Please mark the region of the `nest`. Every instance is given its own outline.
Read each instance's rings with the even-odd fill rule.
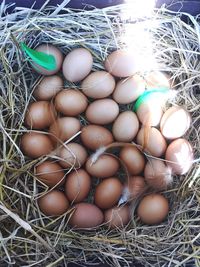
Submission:
[[[124,5],[98,10],[76,12],[69,9],[63,9],[63,13],[59,13],[60,9],[44,8],[38,11],[30,9],[22,9],[6,16],[6,7],[2,4],[0,12],[0,149],[0,266],[66,266],[70,262],[78,263],[82,266],[98,262],[107,263],[111,266],[127,266],[139,263],[143,266],[200,266],[200,163],[200,66],[200,26],[197,19],[184,13],[184,21],[181,13],[170,13],[165,10],[154,10],[154,14],[138,17],[121,15],[131,10],[129,6]],[[146,55],[146,59],[153,55],[156,63],[152,68],[168,72],[175,85],[176,95],[168,104],[177,104],[186,107],[192,117],[192,125],[185,137],[192,143],[195,154],[195,159],[192,169],[184,176],[176,177],[174,185],[170,190],[163,192],[170,201],[170,212],[168,218],[162,224],[154,226],[142,225],[134,214],[132,221],[125,229],[109,230],[104,227],[89,231],[79,231],[71,229],[66,222],[66,215],[56,218],[44,218],[41,214],[36,201],[39,195],[38,184],[33,174],[32,169],[37,160],[31,160],[23,156],[19,146],[20,136],[27,130],[23,124],[25,112],[28,104],[32,99],[32,91],[39,78],[25,59],[18,45],[21,40],[31,47],[35,47],[41,43],[49,42],[59,47],[65,53],[76,47],[85,47],[91,51],[95,60],[93,70],[103,69],[102,63],[108,54],[115,49],[134,44],[135,50],[138,46]],[[79,86],[75,84],[66,84],[73,87]],[[189,23],[183,22],[187,19]]]

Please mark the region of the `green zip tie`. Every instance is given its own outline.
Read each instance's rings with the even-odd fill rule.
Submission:
[[[148,98],[152,97],[153,94],[159,93],[164,94],[169,92],[169,89],[165,88],[158,88],[156,89],[146,90],[137,100],[134,106],[134,107],[133,111],[136,112],[137,112],[141,104],[147,100]]]
[[[40,52],[35,50],[28,47],[25,43],[21,42],[20,45],[22,49],[29,58],[30,59],[36,64],[46,69],[47,70],[51,71],[56,69],[56,61],[54,56],[53,55],[49,55],[43,52]]]

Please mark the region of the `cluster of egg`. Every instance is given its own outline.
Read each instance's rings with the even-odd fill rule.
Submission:
[[[40,45],[37,50],[55,56],[57,66],[54,71],[49,71],[39,66],[33,66],[41,74],[46,75],[35,88],[33,95],[36,101],[29,104],[25,118],[25,124],[30,130],[21,137],[21,147],[24,154],[29,157],[36,159],[40,158],[34,168],[35,178],[51,189],[38,200],[39,207],[46,216],[60,216],[72,208],[72,212],[69,216],[69,222],[72,227],[85,228],[95,227],[105,222],[110,227],[118,227],[126,225],[130,219],[130,202],[139,197],[148,189],[159,190],[166,189],[171,182],[171,174],[185,174],[191,166],[193,158],[192,146],[182,137],[189,128],[191,120],[187,111],[181,107],[172,107],[163,114],[163,103],[156,93],[145,99],[144,94],[149,91],[161,88],[170,89],[169,81],[165,75],[159,72],[152,72],[142,76],[136,73],[138,69],[134,58],[129,52],[122,50],[113,51],[104,62],[105,70],[91,72],[93,61],[91,53],[83,48],[74,49],[63,59],[62,53],[55,47],[51,45]],[[145,223],[152,224],[161,222],[168,215],[169,205],[167,199],[159,193],[147,194],[140,202],[137,210],[139,218]],[[80,82],[78,89],[70,88],[64,88],[64,79],[72,83]],[[127,109],[135,102],[138,106],[136,112]],[[98,181],[96,187],[92,189],[92,180]],[[119,177],[120,170],[123,170],[125,178]],[[56,74],[62,68],[63,77]],[[91,155],[98,149],[95,160]],[[106,153],[100,151],[103,146]],[[112,148],[118,148],[114,154]],[[118,203],[126,203],[119,206]]]

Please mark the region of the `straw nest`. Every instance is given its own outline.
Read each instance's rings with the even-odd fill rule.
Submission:
[[[57,14],[59,10],[43,9],[39,11],[23,9],[9,15],[5,15],[6,6],[1,5],[0,13],[0,179],[0,266],[67,266],[67,262],[76,262],[82,266],[86,263],[101,262],[106,262],[113,266],[129,266],[132,262],[139,263],[143,266],[200,266],[200,163],[200,59],[200,26],[194,17],[184,14],[189,24],[182,21],[180,13],[174,14],[161,10],[155,10],[154,15],[137,18],[120,16],[121,12],[128,11],[129,7],[125,5],[99,10],[75,12],[67,8],[63,14]],[[172,188],[164,193],[170,201],[170,212],[166,221],[157,226],[143,226],[134,215],[132,222],[124,229],[111,231],[103,227],[99,229],[84,232],[71,230],[66,223],[66,214],[56,219],[44,218],[39,211],[36,200],[39,196],[38,185],[31,169],[37,160],[32,161],[24,156],[20,150],[19,143],[20,136],[28,130],[23,126],[24,115],[27,105],[31,101],[33,88],[39,77],[34,73],[17,45],[18,41],[25,41],[27,45],[34,47],[43,42],[49,42],[59,47],[66,53],[76,46],[82,46],[90,49],[95,59],[94,70],[103,68],[102,62],[110,51],[126,46],[124,37],[128,36],[130,44],[135,44],[145,51],[149,51],[148,42],[143,39],[139,39],[139,33],[144,29],[151,37],[151,47],[159,70],[167,71],[176,83],[175,89],[177,93],[171,102],[185,106],[192,116],[192,125],[187,133],[186,137],[193,145],[195,153],[195,161],[191,170],[187,175],[175,178],[175,182]]]

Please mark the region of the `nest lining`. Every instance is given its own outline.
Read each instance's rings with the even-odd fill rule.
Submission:
[[[200,266],[200,238],[199,234],[200,224],[200,135],[200,95],[199,91],[200,79],[200,52],[199,48],[200,38],[200,27],[198,19],[186,14],[189,24],[180,19],[181,13],[172,14],[164,10],[155,10],[153,14],[145,17],[121,19],[121,13],[129,9],[128,5],[123,5],[99,10],[75,12],[69,9],[64,9],[65,14],[57,14],[56,10],[45,8],[39,11],[28,9],[19,10],[15,13],[8,15],[1,13],[0,22],[0,122],[0,211],[0,238],[1,242],[0,259],[1,266],[67,266],[67,262],[75,262],[81,265],[95,261],[106,262],[112,266],[128,266],[133,262],[146,266]],[[20,136],[27,130],[23,125],[25,111],[28,104],[32,99],[32,91],[39,78],[37,74],[33,73],[31,67],[23,57],[18,45],[19,41],[25,41],[28,46],[35,47],[41,43],[48,42],[60,47],[65,54],[75,47],[85,47],[92,52],[95,64],[92,70],[103,69],[103,61],[110,52],[117,48],[121,48],[127,45],[122,37],[126,36],[126,31],[133,34],[128,40],[129,44],[138,43],[143,51],[149,51],[148,44],[135,39],[138,33],[138,29],[150,33],[152,44],[151,48],[156,59],[158,69],[169,73],[175,84],[176,95],[167,105],[176,104],[186,107],[192,117],[192,125],[185,137],[193,144],[195,155],[195,161],[190,172],[183,176],[176,177],[174,186],[164,193],[170,201],[171,209],[167,220],[158,226],[147,226],[140,224],[135,215],[131,224],[122,230],[109,230],[103,227],[95,230],[87,231],[75,231],[69,228],[66,222],[66,214],[56,219],[47,218],[42,215],[37,205],[38,189],[44,190],[44,186],[37,183],[31,169],[38,160],[31,160],[23,156],[19,146]],[[75,87],[78,85],[67,83],[67,86]],[[85,123],[85,119],[81,118],[81,122]]]

